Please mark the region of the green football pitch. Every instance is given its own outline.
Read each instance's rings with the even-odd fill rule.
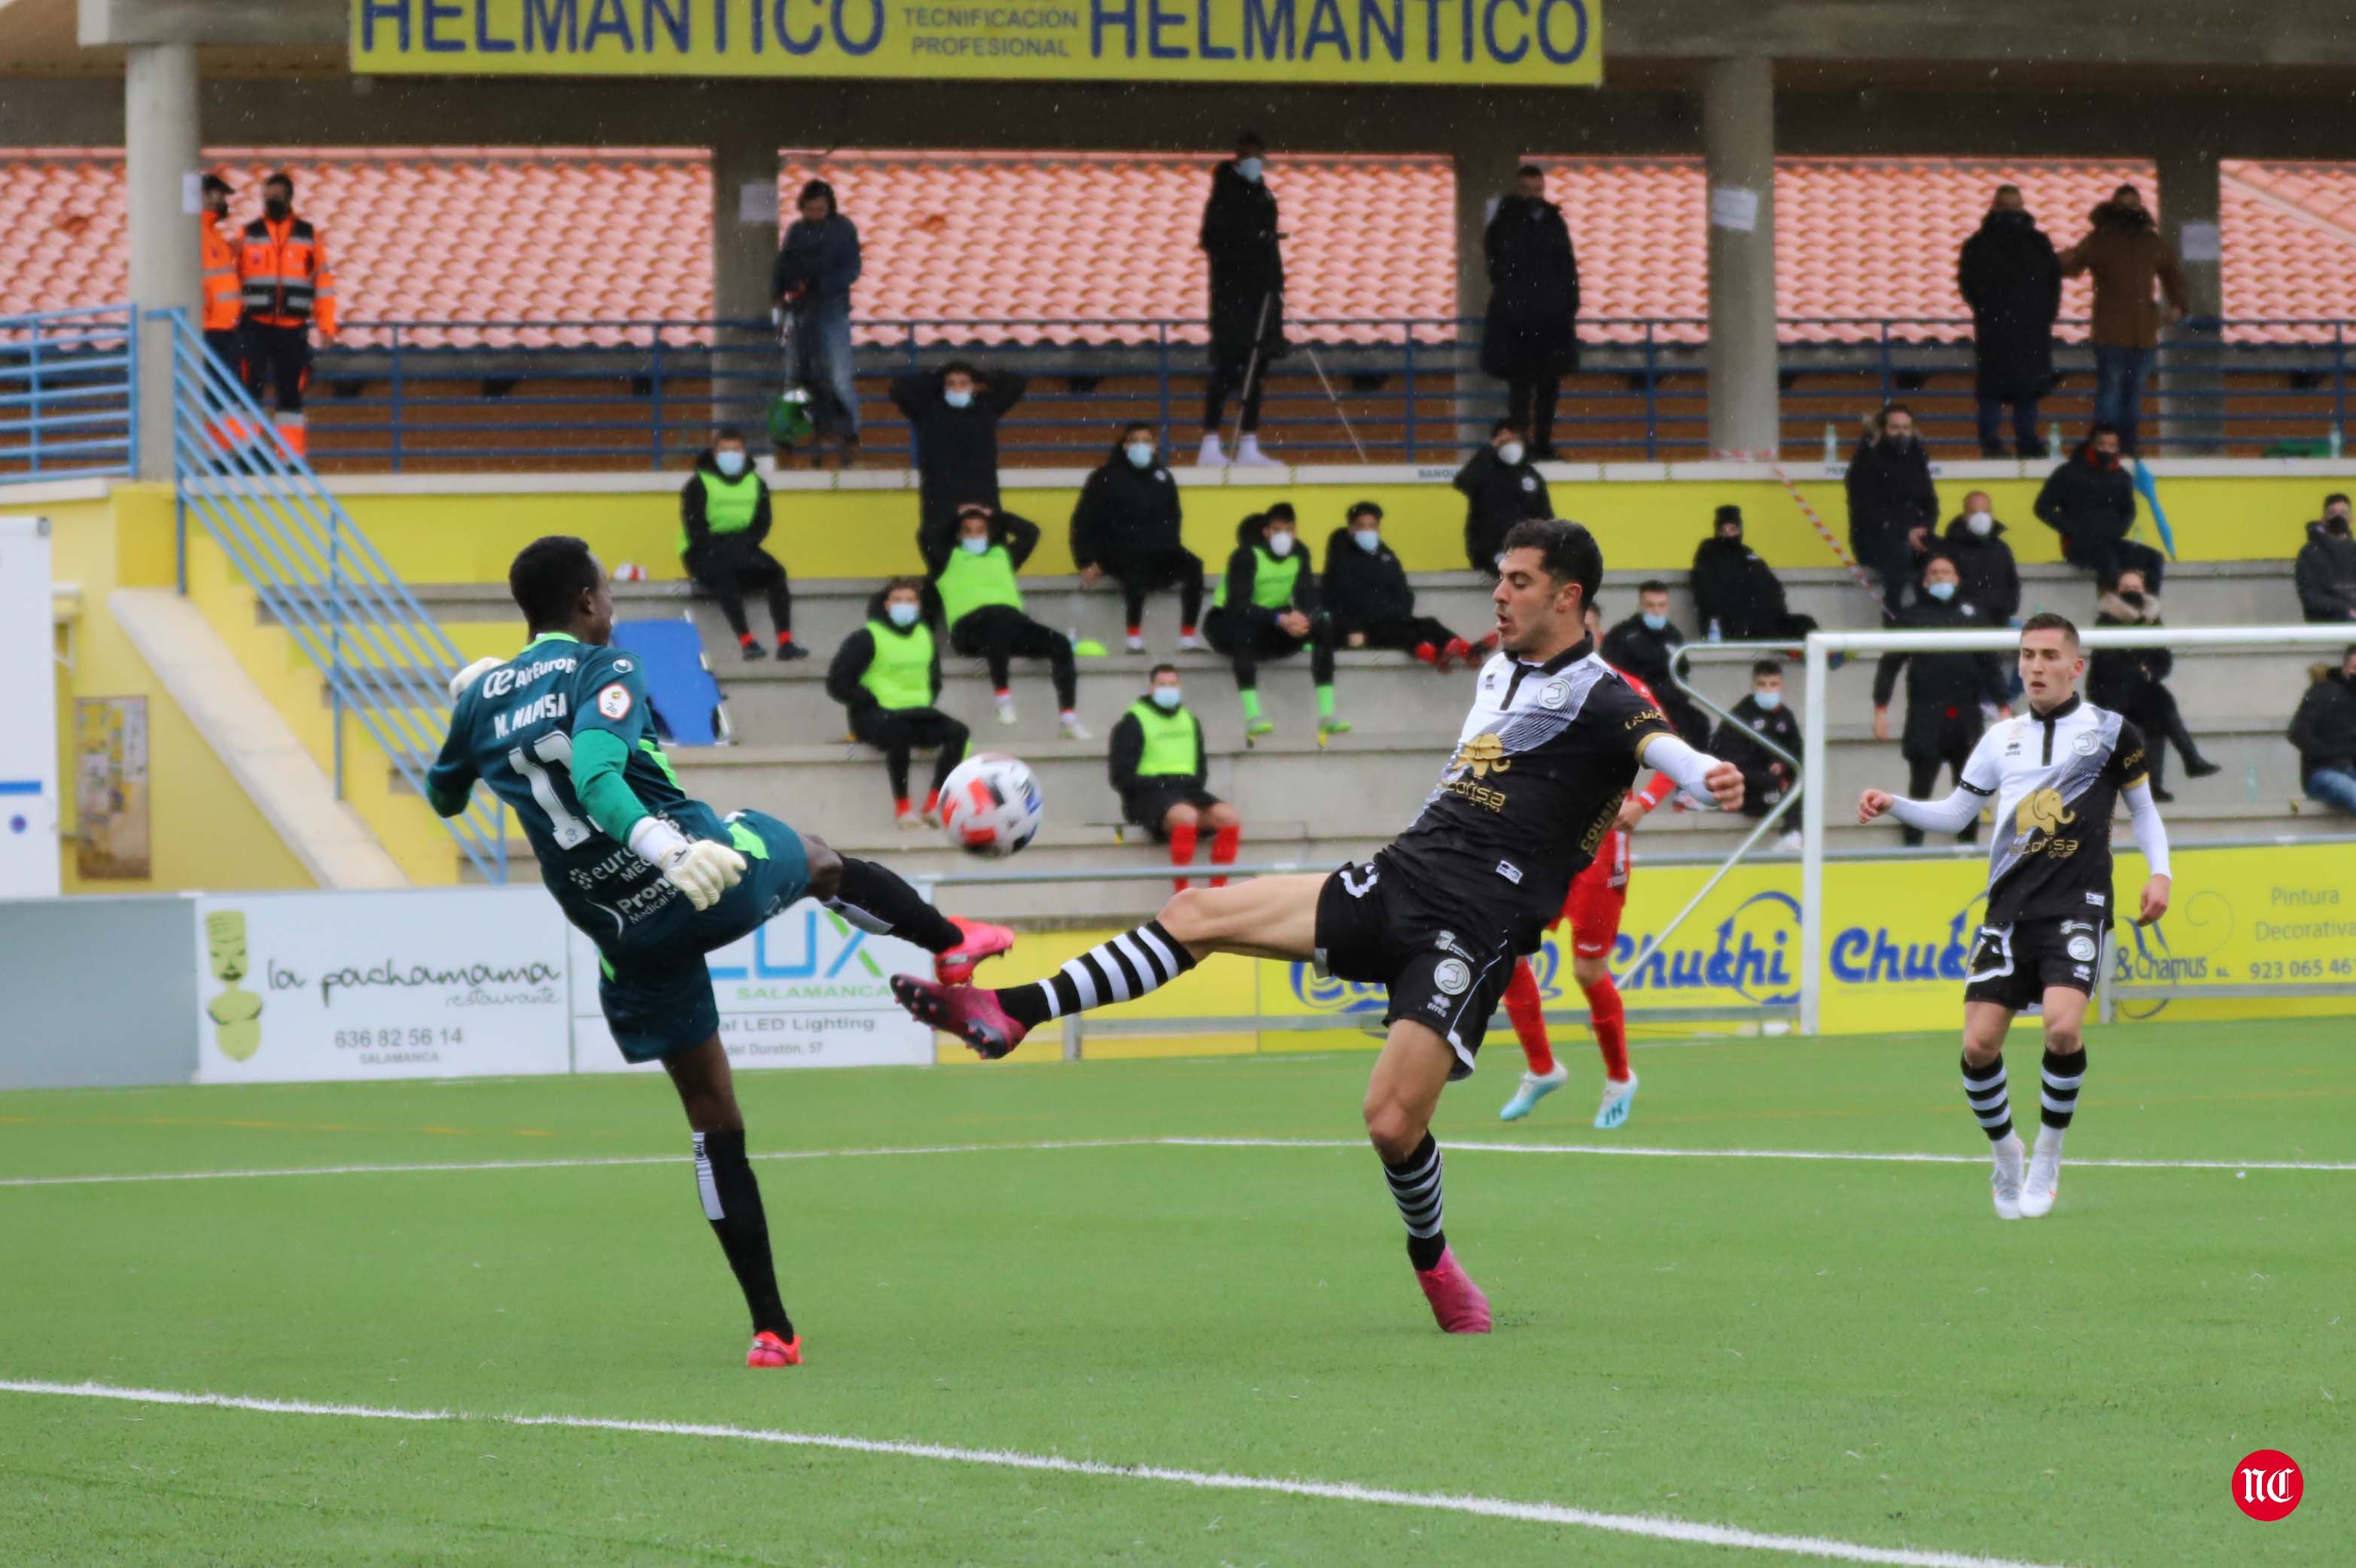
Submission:
[[[2356,1560],[2356,1033],[2346,1019],[2099,1029],[2057,1211],[2040,1221],[1997,1222],[1948,1035],[1643,1047],[1636,1113],[1616,1134],[1589,1130],[1595,1059],[1578,1045],[1572,1086],[1512,1129],[1493,1119],[1519,1064],[1509,1042],[1442,1106],[1450,1235],[1498,1313],[1485,1339],[1438,1334],[1405,1264],[1399,1223],[1356,1122],[1365,1055],[759,1074],[740,1082],[787,1293],[809,1357],[799,1369],[748,1372],[742,1305],[703,1219],[668,1086],[635,1078],[0,1095],[0,1563],[53,1564],[2329,1564]],[[2271,1447],[2304,1467],[2306,1500],[2280,1523],[2246,1520],[2228,1496],[2237,1461]],[[2012,1052],[2015,1104],[2034,1122],[2035,1047]]]

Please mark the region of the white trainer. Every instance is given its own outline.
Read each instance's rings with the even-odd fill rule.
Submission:
[[[1500,1121],[1514,1122],[1526,1117],[1538,1101],[1552,1093],[1569,1080],[1568,1068],[1558,1061],[1550,1072],[1542,1075],[1525,1070],[1515,1092],[1500,1111]]]
[[[2017,1219],[2024,1214],[2023,1203],[2025,1147],[2015,1132],[1993,1145],[1992,1195],[1995,1210],[2000,1219]]]
[[[1197,456],[1197,466],[1205,467],[1226,467],[1227,461],[1220,436],[1215,430],[1205,434]]]
[[[1013,725],[1019,721],[1015,704],[1011,696],[996,699],[996,714],[998,722],[1002,725]]]
[[[1626,1080],[1612,1080],[1607,1077],[1603,1083],[1597,1112],[1591,1124],[1596,1130],[1612,1130],[1623,1125],[1628,1118],[1639,1084],[1638,1077],[1633,1071]]]
[[[1177,648],[1182,651],[1207,651],[1209,645],[1200,635],[1194,633],[1186,633],[1181,637]]]
[[[1081,741],[1092,739],[1092,734],[1076,714],[1064,714],[1059,721],[1060,734],[1064,739]]]
[[[2019,1200],[2019,1214],[2026,1218],[2040,1218],[2051,1212],[2057,1199],[2062,1141],[2056,1130],[2049,1128],[2041,1132],[2029,1163],[2026,1178]]]
[[[1247,432],[1242,435],[1235,460],[1236,466],[1253,467],[1282,467],[1280,460],[1263,452],[1256,433]]]

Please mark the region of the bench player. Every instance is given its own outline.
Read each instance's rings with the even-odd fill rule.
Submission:
[[[1993,1204],[1999,1219],[2042,1218],[2056,1202],[2062,1147],[2088,1065],[2081,1030],[2100,961],[2102,937],[2113,923],[2111,832],[2115,805],[2122,797],[2150,875],[2140,892],[2137,924],[2149,924],[2166,913],[2171,886],[2168,838],[2148,785],[2144,736],[2120,714],[2086,703],[2074,690],[2086,667],[2075,625],[2059,615],[2040,612],[2022,623],[2018,660],[2029,712],[1994,725],[1980,738],[1947,800],[1928,803],[1868,789],[1858,810],[1861,824],[1888,813],[1908,825],[1946,834],[1961,831],[1993,798],[1995,821],[1986,910],[1971,950],[1965,999],[1963,1078],[1967,1101],[1993,1145]],[[2011,1121],[2002,1048],[2015,1013],[2040,1003],[2044,1033],[2039,1136],[2028,1158]]]
[[[1428,1127],[1446,1083],[1470,1074],[1484,1032],[1518,956],[1530,952],[1612,823],[1641,764],[1730,809],[1740,804],[1740,772],[1689,747],[1664,717],[1597,657],[1581,618],[1602,576],[1601,553],[1583,526],[1557,520],[1521,521],[1507,534],[1494,600],[1499,652],[1485,662],[1455,750],[1414,824],[1371,860],[1320,875],[1267,876],[1221,889],[1189,889],[1171,898],[1156,919],[1081,955],[1044,982],[994,991],[896,977],[893,989],[918,1019],[958,1036],[986,1058],[1002,1057],[1047,1019],[1147,994],[1214,952],[1314,963],[1327,974],[1387,986],[1387,1036],[1364,1100],[1364,1120],[1408,1231],[1408,1258],[1440,1326],[1448,1333],[1489,1331],[1489,1304],[1445,1243],[1440,1153]]]
[[[779,1298],[767,1232],[704,955],[748,934],[800,897],[814,897],[862,930],[901,937],[933,951],[944,979],[969,978],[974,962],[1012,947],[1011,931],[943,917],[889,869],[835,853],[819,840],[757,811],[721,816],[683,792],[648,721],[643,674],[633,658],[608,646],[615,614],[608,579],[583,540],[552,535],[530,543],[513,561],[509,582],[531,639],[515,658],[478,660],[452,680],[452,731],[425,783],[430,802],[444,818],[461,813],[478,778],[517,815],[536,854],[543,881],[566,915],[601,950],[600,1003],[620,1052],[631,1063],[661,1060],[677,1090],[691,1130],[694,1164],[703,1209],[742,1289],[755,1329],[748,1367],[798,1365],[802,1345]]]

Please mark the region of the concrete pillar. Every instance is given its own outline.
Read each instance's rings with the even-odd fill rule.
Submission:
[[[1512,191],[1515,171],[1528,152],[1518,126],[1485,120],[1464,129],[1449,147],[1453,168],[1456,250],[1455,313],[1459,319],[1458,394],[1455,400],[1457,446],[1462,454],[1487,441],[1489,425],[1505,412],[1502,384],[1481,374],[1478,368],[1481,326],[1490,294],[1483,248],[1486,225],[1498,199]],[[1450,461],[1439,454],[1418,450],[1419,462]]]
[[[132,303],[144,312],[179,308],[197,325],[201,305],[200,253],[198,227],[201,178],[196,48],[188,43],[133,45],[127,50],[124,85],[129,281]],[[141,330],[138,386],[139,445],[134,466],[142,479],[169,481],[174,473],[173,338],[169,322],[154,321]]]
[[[778,156],[775,133],[732,133],[711,148],[713,316],[723,322],[759,323],[757,329],[722,332],[715,352],[712,420],[744,426],[753,451],[766,451],[766,439],[759,428],[762,413],[783,381],[780,364],[767,324],[772,307],[768,282],[781,235],[776,191]]]
[[[2163,150],[2158,158],[2158,201],[2162,236],[2180,260],[2188,294],[2187,319],[2162,332],[2158,428],[2164,451],[2169,456],[2222,454],[2225,408],[2222,332],[2215,324],[2223,309],[2219,238],[2222,200],[2220,157],[2214,145],[2183,145]],[[2322,438],[2323,430],[2278,433]],[[2147,435],[2155,422],[2147,403],[2144,426]]]
[[[1708,439],[1712,454],[1772,455],[1781,445],[1777,365],[1774,208],[1774,96],[1772,60],[1753,58],[1712,60],[1704,68],[1703,131],[1708,201]]]

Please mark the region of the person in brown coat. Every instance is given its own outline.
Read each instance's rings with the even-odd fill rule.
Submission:
[[[2135,186],[2122,185],[2090,214],[2093,226],[2085,238],[2059,256],[2064,277],[2093,275],[2094,304],[2091,337],[2096,358],[2095,420],[2117,426],[2125,452],[2136,454],[2143,387],[2163,320],[2173,321],[2186,313],[2188,295],[2179,265]],[[2165,306],[2153,298],[2155,281],[2164,296]]]

